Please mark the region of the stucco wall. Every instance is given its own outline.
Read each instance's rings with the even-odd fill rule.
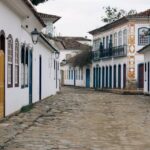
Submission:
[[[37,102],[39,99],[39,55],[43,56],[42,57],[42,98],[44,98],[54,94],[59,90],[59,82],[56,90],[56,82],[54,79],[54,57],[52,53],[49,49],[49,48],[44,45],[40,42],[39,41],[37,45],[33,45],[33,43],[31,39],[31,34],[27,32],[28,31],[21,27],[22,23],[22,19],[19,14],[17,14],[7,6],[1,1],[0,2],[0,17],[3,21],[0,24],[0,30],[4,30],[6,38],[8,37],[9,34],[11,34],[13,38],[13,55],[14,57],[15,51],[14,52],[15,46],[15,39],[18,38],[19,40],[20,45],[19,54],[19,87],[15,87],[14,82],[15,78],[14,74],[14,66],[13,69],[13,87],[8,89],[7,84],[7,39],[6,39],[5,43],[5,109],[6,115],[8,115],[20,109],[21,107],[29,104],[29,89],[28,87],[23,89],[21,87],[21,44],[23,43],[27,45],[28,46],[32,47],[33,51],[33,102]],[[13,63],[15,63],[15,59],[13,58]],[[59,77],[59,73],[58,71],[58,75]]]

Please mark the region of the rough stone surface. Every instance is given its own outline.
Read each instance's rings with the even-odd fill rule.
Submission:
[[[6,120],[0,123],[0,150],[150,150],[150,97],[121,95],[100,92],[91,90],[72,88],[65,87],[60,94],[57,95],[44,100],[39,103],[37,103],[31,111],[27,113],[21,113]]]

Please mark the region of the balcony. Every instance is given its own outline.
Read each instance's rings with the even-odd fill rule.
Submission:
[[[93,51],[93,61],[98,61],[98,60],[106,58],[119,57],[127,56],[127,46],[125,45],[121,45],[123,46],[114,47],[106,49],[96,50],[98,51]]]

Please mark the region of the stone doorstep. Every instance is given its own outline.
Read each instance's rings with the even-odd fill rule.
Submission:
[[[116,89],[95,89],[98,91],[108,92],[116,94],[129,95],[143,95],[143,93],[144,95],[143,90],[130,90]]]

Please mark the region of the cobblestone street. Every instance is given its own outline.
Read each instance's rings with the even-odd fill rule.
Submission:
[[[96,92],[92,90],[81,89],[77,89],[65,87],[60,94],[51,97],[39,103],[37,103],[31,111],[26,113],[21,113],[6,120],[0,123],[0,149],[3,150],[150,150],[150,97],[138,96],[127,96],[100,92]]]

